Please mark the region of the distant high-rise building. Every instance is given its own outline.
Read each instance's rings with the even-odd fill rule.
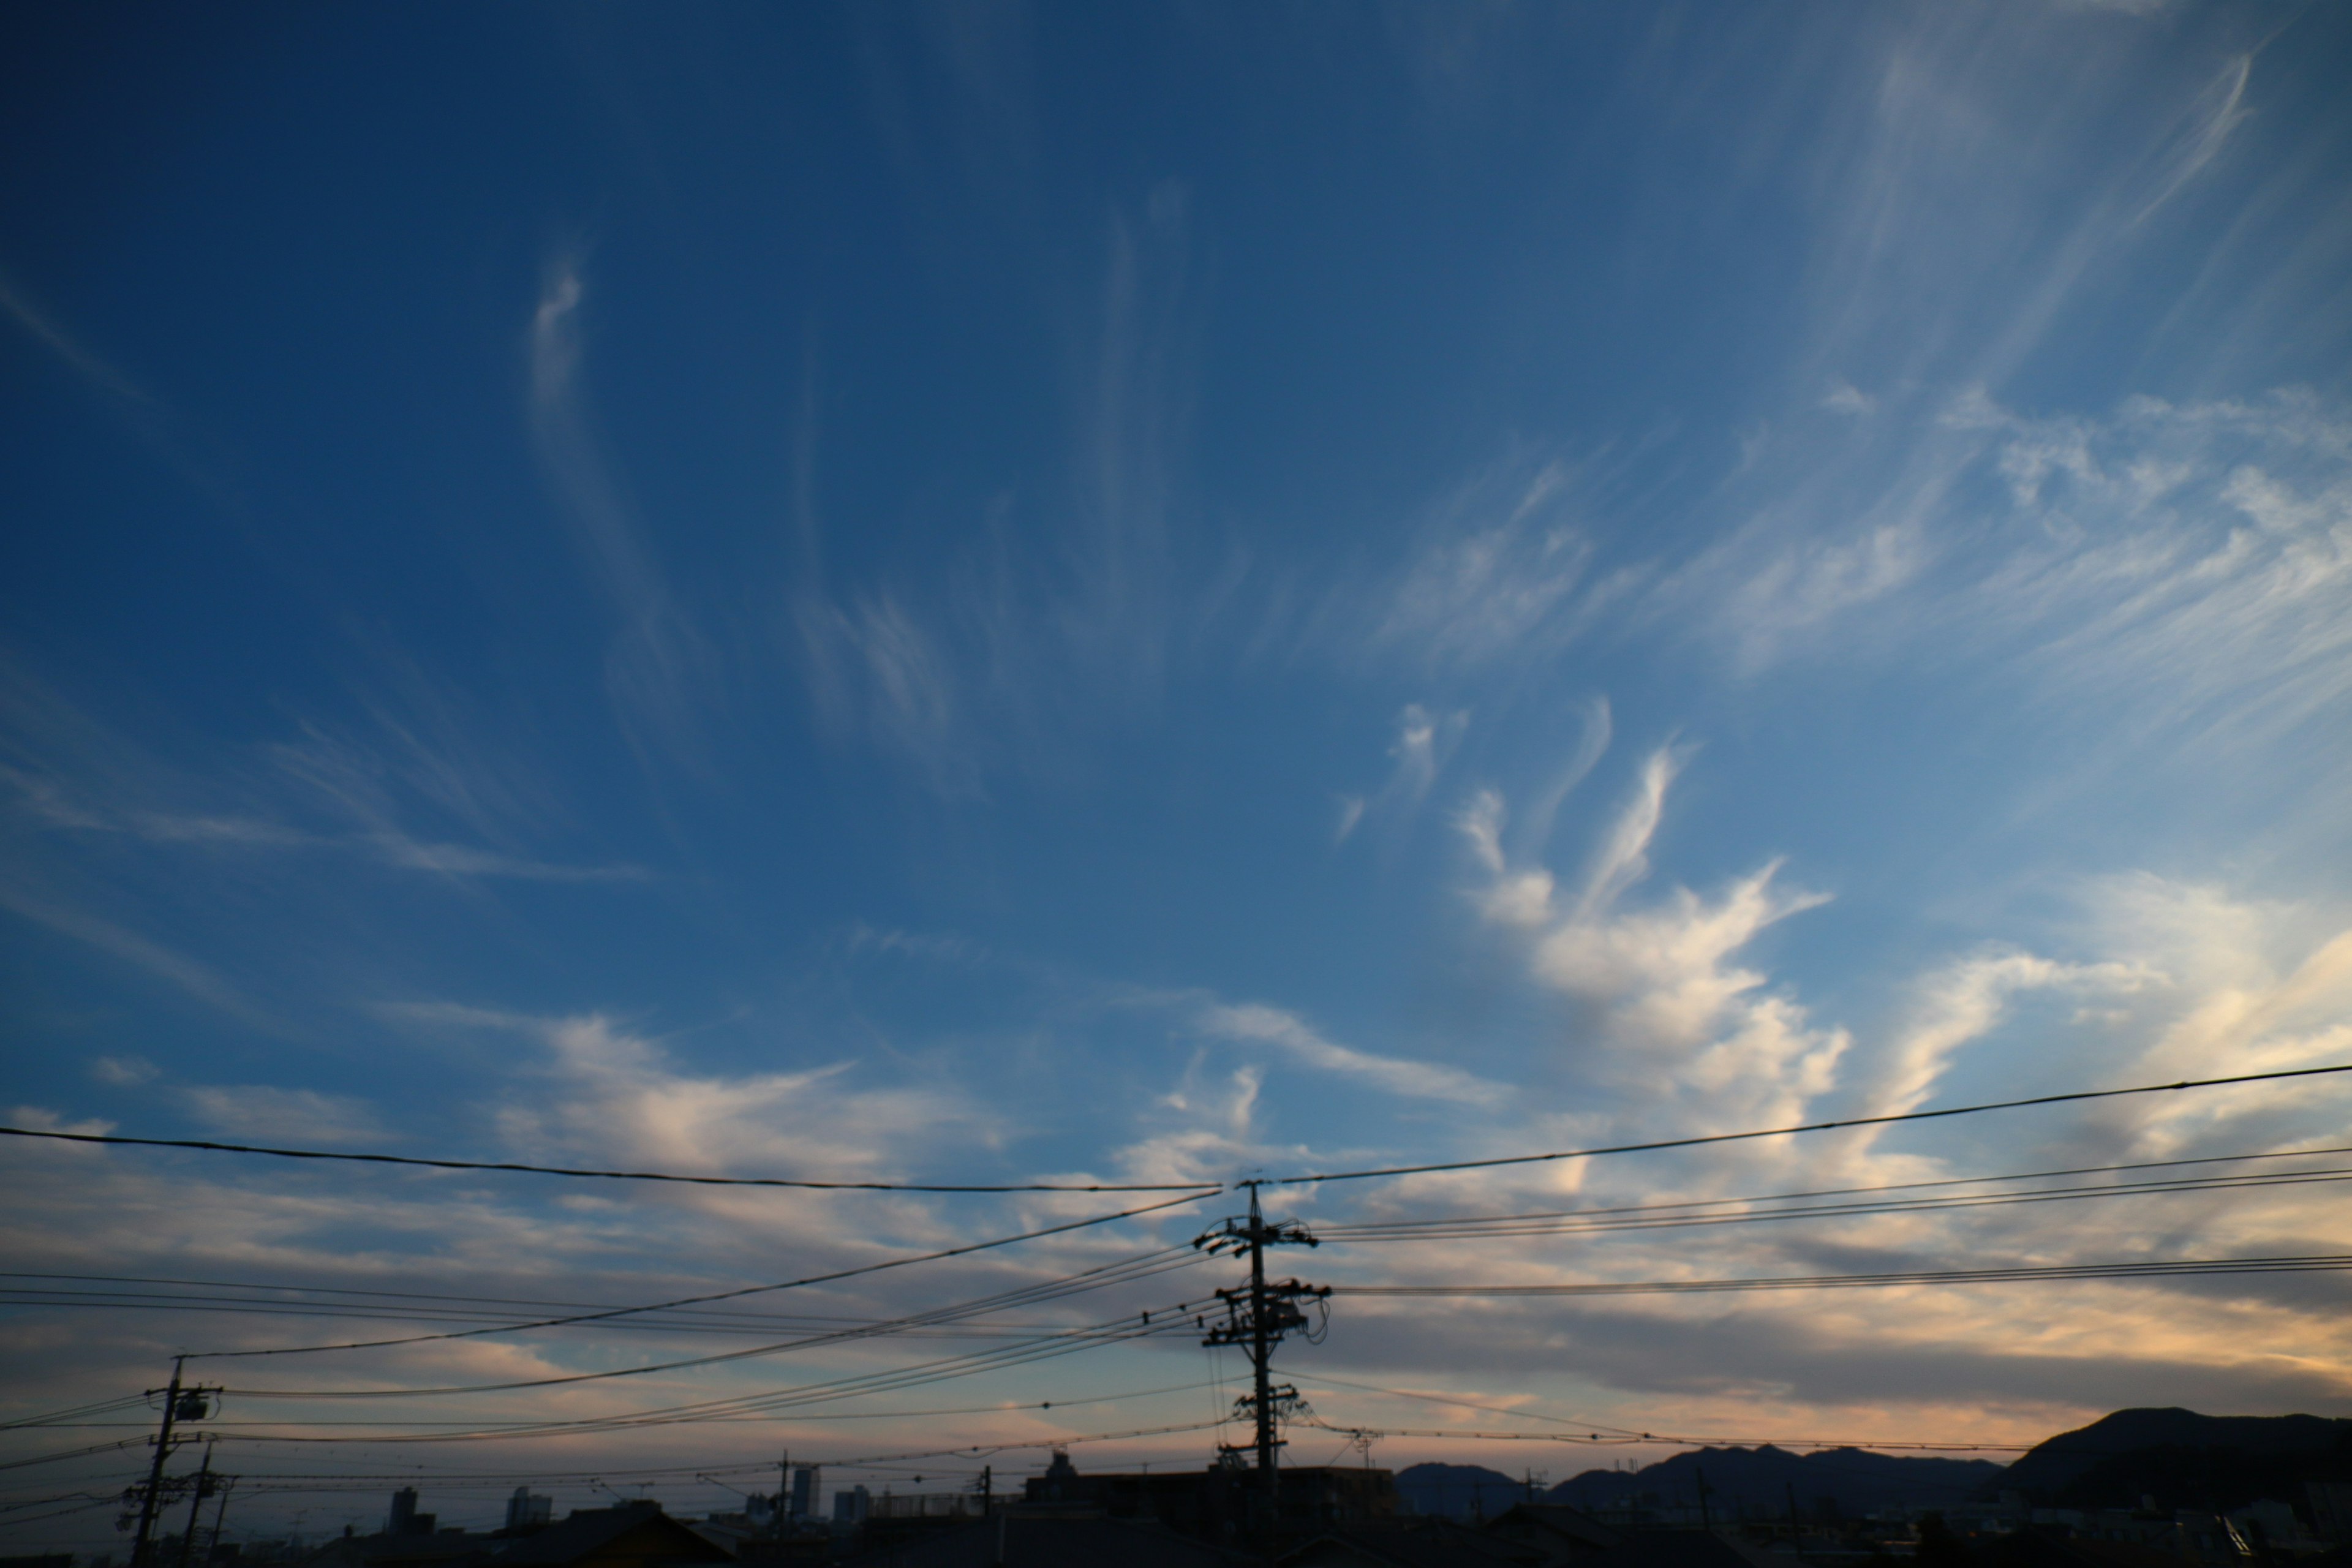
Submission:
[[[509,1500],[506,1514],[506,1530],[512,1531],[547,1525],[551,1521],[552,1498],[545,1496],[534,1496],[527,1487],[518,1487]]]
[[[789,1516],[795,1520],[814,1518],[819,1494],[819,1466],[795,1467],[791,1477]]]
[[[862,1484],[836,1491],[834,1498],[833,1518],[835,1523],[847,1524],[862,1523],[868,1514],[870,1504],[869,1490]]]

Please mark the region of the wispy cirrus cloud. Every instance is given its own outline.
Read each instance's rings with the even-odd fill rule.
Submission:
[[[249,1026],[275,1034],[284,1026],[219,974],[213,967],[122,924],[0,878],[0,907],[161,979],[180,991]]]
[[[706,762],[702,721],[719,692],[718,654],[680,602],[633,516],[632,507],[593,432],[583,382],[586,347],[581,321],[587,293],[583,258],[570,251],[558,253],[548,265],[531,321],[528,412],[541,467],[563,508],[579,554],[611,605],[617,623],[604,676],[614,713],[643,755],[656,746],[668,758],[699,767]]]
[[[794,605],[793,617],[800,634],[805,675],[822,720],[838,731],[862,728],[876,742],[917,763],[943,795],[965,795],[976,788],[981,761],[965,729],[970,696],[957,677],[957,662],[931,630],[889,594],[847,605],[804,593]]]
[[[183,1092],[193,1113],[209,1129],[226,1137],[296,1143],[310,1140],[339,1144],[383,1142],[390,1136],[368,1102],[359,1097],[264,1085],[192,1086]]]
[[[1302,1065],[1341,1077],[1359,1079],[1396,1096],[1486,1107],[1501,1106],[1509,1097],[1509,1089],[1455,1068],[1365,1052],[1334,1042],[1292,1012],[1263,1004],[1214,1005],[1199,1015],[1198,1026],[1205,1033],[1230,1040],[1274,1045]]]
[[[457,877],[586,883],[625,883],[648,880],[650,871],[634,864],[569,864],[520,852],[510,825],[546,811],[498,798],[499,787],[483,766],[428,743],[382,710],[375,716],[382,744],[306,726],[299,738],[261,747],[262,770],[234,758],[206,773],[168,763],[13,667],[0,665],[0,782],[21,817],[54,832],[109,835],[144,844],[221,851],[331,853],[356,856],[388,868]],[[409,822],[423,807],[507,842],[471,845],[417,832]]]
[[[1463,737],[1471,717],[1465,710],[1434,714],[1419,703],[1411,703],[1399,711],[1395,722],[1395,736],[1388,753],[1394,764],[1390,777],[1380,790],[1367,796],[1340,796],[1340,812],[1335,839],[1344,843],[1367,818],[1376,821],[1400,819],[1414,811],[1426,799],[1444,767]]]

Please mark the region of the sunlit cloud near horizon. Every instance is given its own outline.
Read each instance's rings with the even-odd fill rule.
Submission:
[[[1360,1430],[1494,1434],[1379,1438],[1374,1456],[1570,1473],[1695,1441],[2020,1446],[2127,1405],[2352,1416],[2345,1273],[2169,1274],[1724,1292],[1694,1282],[2352,1254],[2340,1184],[2352,1073],[1529,1164],[1498,1158],[2352,1062],[2352,21],[2325,6],[1913,4],[1868,7],[511,7],[501,11],[21,8],[1,24],[16,131],[1,151],[0,928],[7,932],[0,1122],[21,1130],[840,1185],[701,1186],[1,1138],[0,1421],[130,1399],[187,1365],[219,1385],[222,1464],[353,1487],[240,1501],[253,1530],[366,1528],[394,1478],[549,1477],[567,1508],[621,1473],[698,1512],[762,1483],[782,1452],[879,1488],[1044,1464],[1204,1464],[1246,1370],[1188,1325],[1234,1267],[1189,1245],[1245,1201],[1234,1183],[1402,1166],[1448,1169],[1265,1187],[1268,1209],[1328,1233],[1280,1268],[1334,1287],[1328,1332],[1278,1358],[1312,1406],[1286,1452],[1325,1464]],[[36,1471],[9,1499],[118,1492],[143,1458],[131,1446]],[[6,1458],[145,1437],[131,1406],[17,1433]],[[120,1549],[104,1509],[0,1525],[25,1551]],[[1897,1188],[1811,1218],[1643,1207]],[[1955,1202],[1990,1178],[2149,1186],[2068,1201]],[[1429,1298],[1353,1289],[1615,1284],[1682,1291]],[[688,1311],[487,1331],[805,1279]],[[444,1499],[443,1522],[498,1522],[488,1489]],[[1653,1439],[1565,1447],[1563,1423]]]

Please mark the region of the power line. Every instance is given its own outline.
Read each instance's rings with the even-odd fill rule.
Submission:
[[[2076,1265],[2020,1266],[1969,1270],[1923,1270],[1863,1274],[1715,1279],[1543,1284],[1474,1284],[1332,1287],[1334,1294],[1393,1297],[1549,1297],[1731,1292],[1790,1289],[1882,1288],[1909,1285],[2027,1282],[2085,1279],[2332,1272],[2352,1270],[2352,1255],[2315,1255],[2300,1257],[2206,1259],[2163,1259]]]
[[[1589,1431],[1597,1437],[1603,1431],[1618,1436],[1647,1438],[1648,1435],[1602,1423],[1553,1416],[1506,1406],[1486,1405],[1454,1395],[1425,1394],[1361,1384],[1323,1373],[1299,1374],[1305,1378],[1350,1389],[1555,1423]]]
[[[0,1462],[0,1470],[21,1468],[104,1453],[130,1447],[144,1446],[144,1438],[129,1438],[117,1441],[99,1444],[73,1450]]]
[[[1585,1432],[1587,1443],[1652,1442],[1698,1447],[1730,1446],[1832,1448],[1866,1447],[1873,1449],[1934,1452],[1986,1449],[2025,1451],[2039,1444],[1884,1442],[1817,1438],[1663,1436],[1602,1423],[1553,1415],[1532,1410],[1489,1405],[1454,1395],[1422,1393],[1362,1384],[1321,1373],[1303,1374],[1314,1381],[1354,1390],[1551,1423]],[[1377,1429],[1381,1436],[1431,1436],[1453,1434],[1412,1433],[1381,1426]],[[1546,1434],[1528,1434],[1529,1439],[1572,1440]]]
[[[1795,1200],[1837,1195],[1826,1193],[1732,1198],[1524,1215],[1329,1226],[1323,1232],[1332,1241],[1358,1243],[1600,1234],[1745,1224],[1813,1217],[1843,1218],[1902,1213],[1935,1212],[2107,1197],[2244,1190],[2352,1181],[2352,1167],[2312,1171],[2179,1177],[2150,1181],[1832,1204],[1801,1204]],[[1846,1192],[1898,1192],[1906,1187],[1971,1184],[2027,1178],[1985,1177],[1949,1183],[1906,1184]],[[1788,1206],[1727,1213],[1694,1212],[1750,1205],[1782,1204]]]
[[[992,1404],[988,1405],[916,1410],[853,1411],[794,1415],[795,1423],[816,1421],[882,1421],[978,1415],[1008,1415],[1153,1397],[1166,1394],[1194,1392],[1211,1385],[1208,1379],[1188,1384],[1069,1399]],[[467,1426],[470,1424],[455,1422],[316,1421],[302,1423],[309,1427],[352,1426],[382,1429],[419,1426]],[[243,1425],[267,1424],[207,1422],[208,1429],[219,1430]],[[384,1479],[405,1480],[433,1479],[412,1473],[404,1473]],[[518,1424],[516,1429],[536,1432],[542,1424]],[[127,1445],[101,1445],[101,1450]],[[756,1468],[773,1468],[762,1461]],[[595,1473],[609,1476],[614,1472],[601,1470]]]
[[[1360,1228],[1390,1228],[1423,1224],[1473,1224],[1497,1221],[1643,1214],[1721,1204],[1775,1202],[2095,1174],[2352,1153],[2352,1144],[2056,1169],[1980,1176],[1951,1177],[1908,1183],[1893,1183],[1717,1199],[1678,1200],[1567,1211],[1545,1211],[1521,1215],[1470,1216],[1432,1221],[1388,1220],[1363,1222],[1354,1227],[1344,1223],[1324,1225],[1325,1235]],[[72,1278],[71,1276],[24,1276],[29,1278]]]
[[[59,1424],[73,1418],[109,1413],[148,1404],[147,1396],[141,1394],[94,1402],[60,1411],[0,1423],[0,1430]]]
[[[710,1365],[791,1350],[814,1348],[888,1334],[907,1325],[928,1325],[1016,1305],[1059,1299],[1193,1266],[1202,1260],[1189,1247],[1160,1249],[993,1296],[850,1329],[728,1352],[639,1366],[489,1384],[425,1388],[386,1388],[347,1390],[239,1389],[226,1391],[241,1397],[301,1400],[437,1396],[503,1392],[568,1384]]]
[[[409,1436],[320,1436],[239,1433],[223,1440],[315,1445],[445,1443],[508,1440],[609,1432],[647,1426],[707,1423],[920,1386],[1034,1363],[1108,1344],[1192,1331],[1173,1308],[1162,1324],[1139,1327],[1132,1317],[1042,1338],[1031,1344],[940,1360],[881,1373],[862,1374],[761,1394],[564,1422],[480,1429],[460,1433]]]
[[[921,1184],[711,1176],[661,1173],[558,1167],[518,1163],[480,1162],[236,1144],[209,1141],[158,1139],[0,1126],[1,1135],[101,1145],[137,1146],[261,1155],[287,1159],[335,1161],[452,1170],[542,1174],[575,1178],[657,1182],[701,1185],[764,1187],[810,1190],[908,1192],[944,1194],[1008,1194],[1039,1192],[1152,1192],[1199,1191],[1201,1184]]]
[[[1213,1188],[1163,1202],[992,1239],[772,1284],[740,1288],[641,1306],[609,1309],[532,1321],[374,1341],[324,1345],[199,1352],[189,1359],[226,1359],[374,1348],[519,1331],[601,1321],[842,1280],[917,1264],[971,1254],[1180,1206],[1214,1194]]]
[[[1729,1443],[1732,1439],[1704,1439],[1642,1434],[1638,1438],[1580,1436],[1573,1433],[1535,1433],[1448,1429],[1419,1429],[1381,1426],[1374,1429],[1380,1436],[1527,1442],[1564,1443],[1583,1446],[1628,1446],[1644,1441],[1694,1447]],[[2024,1452],[2039,1445],[1987,1443],[1958,1444],[1886,1443],[1862,1444],[1793,1438],[1737,1439],[1740,1445],[1820,1447],[1864,1447],[1879,1451],[1933,1452]],[[1360,1429],[1338,1426],[1318,1417],[1309,1417],[1303,1424],[1335,1432],[1352,1432]]]
[[[2004,1101],[1876,1116],[1844,1119],[1736,1132],[1696,1136],[1530,1154],[1385,1167],[1266,1179],[1269,1185],[1292,1185],[1486,1168],[1708,1145],[1846,1128],[1883,1125],[2101,1099],[2352,1072],[2352,1063],[2098,1090],[2076,1091]]]
[[[452,1479],[398,1472],[377,1476],[243,1476],[256,1491],[282,1492],[343,1489],[344,1483],[375,1485],[389,1481],[451,1487],[485,1483],[501,1489],[515,1480],[552,1484],[604,1479],[632,1484],[637,1481],[691,1475],[770,1473],[775,1468],[772,1461],[749,1464],[710,1464],[621,1471],[609,1468],[503,1475],[503,1479],[487,1483],[477,1478]],[[1231,1417],[1105,1433],[1081,1433],[1027,1441],[994,1443],[822,1460],[826,1469],[873,1469],[908,1460],[972,1457],[1210,1430],[1232,1424]],[[313,1480],[331,1484],[314,1487],[299,1484]]]

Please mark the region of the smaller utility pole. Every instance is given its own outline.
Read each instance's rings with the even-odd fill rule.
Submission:
[[[226,1510],[228,1495],[237,1478],[228,1477],[221,1479],[216,1484],[219,1498],[206,1558],[207,1563],[218,1553],[223,1534]]]
[[[170,1454],[180,1440],[173,1436],[176,1422],[202,1420],[211,1413],[205,1396],[220,1390],[184,1384],[184,1356],[177,1356],[167,1388],[148,1391],[148,1394],[163,1394],[163,1401],[158,1434],[152,1439],[154,1453],[146,1484],[140,1489],[140,1509],[131,1557],[131,1568],[150,1568],[164,1488],[163,1472]]]
[[[191,1504],[188,1521],[183,1538],[180,1568],[194,1568],[194,1552],[203,1503],[213,1492],[214,1485],[210,1466],[212,1445],[209,1440],[204,1445],[203,1463],[191,1489]]]

